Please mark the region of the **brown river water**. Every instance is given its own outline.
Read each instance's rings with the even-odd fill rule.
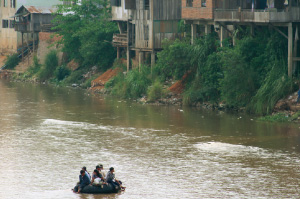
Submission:
[[[87,91],[71,88],[58,88],[51,86],[8,82],[0,79],[0,180],[0,199],[115,199],[158,199],[217,198],[299,198],[300,168],[300,124],[282,124],[257,122],[253,116],[193,109],[188,107],[158,106],[144,105],[109,97],[92,96]],[[124,182],[127,191],[118,194],[100,195],[74,194],[71,190],[78,180],[80,168],[85,165],[90,173],[99,162],[103,164],[106,170],[111,166],[115,167],[116,177]]]

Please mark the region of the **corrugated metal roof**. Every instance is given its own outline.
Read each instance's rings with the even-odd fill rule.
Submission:
[[[55,8],[50,7],[46,8],[48,7],[44,7],[28,6],[23,6],[29,11],[27,12],[33,13],[48,14],[55,13],[57,9]]]

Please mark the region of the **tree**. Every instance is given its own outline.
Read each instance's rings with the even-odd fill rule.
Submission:
[[[101,69],[106,69],[112,64],[115,57],[115,51],[111,43],[113,35],[113,33],[117,32],[117,26],[113,21],[109,21],[110,15],[110,9],[106,0],[82,0],[81,4],[59,5],[57,13],[60,14],[54,19],[55,28],[62,37],[61,44],[63,44],[63,51],[67,53],[70,59],[75,59],[80,62],[84,66],[92,66],[97,65]]]

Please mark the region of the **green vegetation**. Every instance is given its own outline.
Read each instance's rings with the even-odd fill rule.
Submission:
[[[58,13],[68,13],[72,12],[74,14],[69,14],[65,16],[61,15],[57,16],[54,21],[56,25],[55,29],[59,32],[57,33],[62,36],[62,40],[59,42],[64,45],[62,51],[68,54],[70,60],[74,59],[84,67],[89,68],[96,65],[98,69],[104,71],[111,66],[116,56],[116,52],[111,43],[113,36],[118,30],[116,23],[109,20],[111,16],[107,0],[95,0],[91,1],[83,0],[80,5],[72,5],[71,7],[68,5],[59,5]]]
[[[184,104],[193,106],[201,102],[208,102],[212,104],[217,104],[221,102],[230,108],[245,108],[248,112],[262,115],[271,114],[277,101],[295,90],[295,79],[290,79],[287,75],[287,43],[278,32],[272,31],[267,27],[262,27],[255,33],[255,37],[250,36],[248,29],[240,27],[235,33],[236,43],[232,47],[230,38],[223,41],[221,49],[218,34],[214,33],[198,38],[192,46],[188,37],[181,40],[170,41],[166,39],[163,44],[163,50],[157,54],[157,62],[152,71],[148,65],[133,69],[126,74],[120,73],[105,85],[106,89],[113,95],[123,98],[135,99],[147,96],[150,101],[154,101],[166,96],[167,89],[163,89],[165,82],[171,82],[182,79],[184,89],[182,95]],[[118,32],[117,25],[109,20],[111,13],[106,0],[97,0],[91,1],[83,0],[81,5],[66,6],[59,5],[58,13],[65,13],[70,12],[75,13],[64,16],[60,14],[55,20],[57,30],[62,39],[57,43],[62,44],[62,51],[68,55],[67,62],[74,59],[81,66],[73,72],[63,63],[59,66],[56,51],[51,51],[42,66],[36,58],[32,67],[23,76],[27,78],[36,77],[41,81],[49,81],[61,85],[78,84],[85,88],[89,87],[91,83],[97,76],[97,72],[103,72],[109,68],[121,67],[126,69],[121,60],[115,60],[116,53],[111,43],[113,34]],[[189,32],[191,28],[180,21],[179,26],[180,30]],[[273,118],[284,118],[280,114]],[[96,75],[92,67],[97,68]],[[149,56],[145,59],[150,61]],[[90,71],[94,72],[87,75]]]
[[[163,84],[157,79],[158,80],[154,81],[153,85],[148,88],[147,95],[149,101],[154,101],[162,98],[166,95],[166,91],[163,88]]]
[[[224,41],[222,49],[219,45],[219,41],[217,35],[213,34],[203,37],[197,40],[194,45],[190,45],[187,40],[171,42],[166,40],[163,51],[158,54],[158,59],[157,64],[153,71],[155,75],[160,77],[162,81],[172,78],[176,80],[181,79],[185,73],[189,77],[185,79],[186,86],[183,95],[183,100],[184,104],[191,105],[201,102],[219,103],[221,101],[225,102],[228,107],[240,108],[245,107],[250,112],[263,115],[271,113],[277,101],[295,90],[293,82],[287,75],[287,43],[279,33],[270,31],[266,28],[260,30],[255,37],[248,36],[247,30],[240,30],[237,39],[236,46],[229,45],[229,41]]]
[[[116,96],[124,98],[134,98],[134,99],[144,96],[142,95],[146,95],[148,87],[151,85],[151,75],[150,68],[143,66],[140,73],[138,68],[137,68],[130,71],[125,75],[122,73],[120,73],[114,78],[106,84],[106,88],[110,88],[111,86],[111,93]]]
[[[57,67],[54,73],[55,76],[58,81],[61,81],[62,80],[69,75],[70,75],[71,71],[70,69],[65,66],[67,65],[63,65],[58,67]]]
[[[40,81],[45,81],[52,77],[54,72],[58,66],[58,60],[57,53],[54,49],[47,54],[45,61],[45,64],[42,66],[40,71],[39,72],[38,76]]]
[[[298,120],[298,119],[300,116],[300,111],[292,115],[290,115],[287,113],[277,113],[275,114],[262,117],[261,117],[257,120],[261,121],[276,122],[292,122]]]
[[[14,55],[7,56],[7,58],[5,62],[6,67],[4,68],[9,69],[13,69],[18,65],[20,60],[19,59],[17,54],[12,54]]]

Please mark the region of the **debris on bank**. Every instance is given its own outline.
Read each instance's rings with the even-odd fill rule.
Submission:
[[[279,100],[276,104],[274,108],[274,112],[278,112],[285,111],[295,112],[300,111],[300,103],[297,103],[297,99],[298,97],[297,92],[296,92],[292,94],[283,99]]]
[[[0,70],[0,79],[10,79],[13,75],[15,73],[9,70]]]

